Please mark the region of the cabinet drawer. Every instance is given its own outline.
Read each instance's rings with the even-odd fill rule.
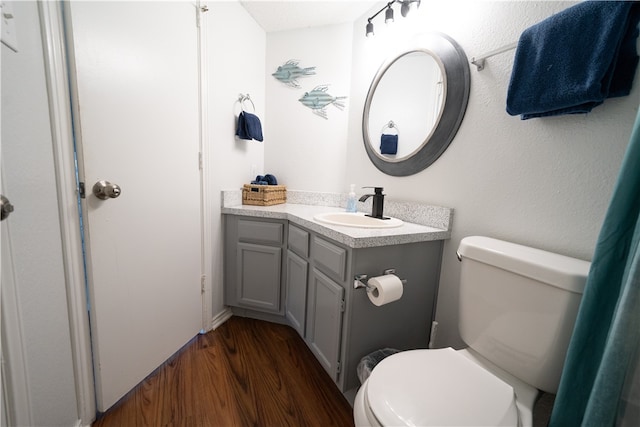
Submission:
[[[312,243],[312,256],[317,267],[326,274],[340,281],[344,281],[345,279],[347,258],[347,253],[346,249],[340,247],[330,242],[316,236],[313,236]]]
[[[299,228],[289,224],[288,243],[288,248],[290,249],[298,255],[308,259],[309,256],[309,233]]]
[[[247,242],[278,245],[283,244],[283,233],[284,225],[281,223],[246,220],[240,219],[238,222],[238,240],[241,242]]]

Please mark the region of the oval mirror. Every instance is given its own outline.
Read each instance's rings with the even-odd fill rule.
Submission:
[[[376,167],[386,174],[397,176],[405,176],[417,173],[432,164],[446,149],[457,132],[465,112],[469,96],[470,78],[468,62],[463,50],[452,38],[440,33],[431,33],[424,36],[420,47],[405,51],[383,63],[372,81],[365,103],[362,126],[365,148],[369,157]]]

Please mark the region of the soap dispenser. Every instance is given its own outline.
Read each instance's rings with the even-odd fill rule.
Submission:
[[[357,212],[357,200],[355,192],[355,184],[351,184],[350,186],[350,190],[348,194],[347,202],[346,207],[346,212],[353,212],[353,213]]]

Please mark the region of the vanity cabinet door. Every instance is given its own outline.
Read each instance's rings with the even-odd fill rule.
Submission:
[[[276,313],[280,312],[281,282],[281,271],[282,249],[277,247],[245,243],[237,243],[237,285],[236,289],[237,305],[243,307],[250,308],[266,312]]]
[[[287,230],[285,221],[229,215],[224,215],[224,303],[230,307],[243,309],[238,313],[256,312],[256,316],[262,313],[274,314],[278,316],[284,316],[284,274],[286,255]]]
[[[332,379],[336,382],[340,371],[340,346],[342,334],[342,320],[344,308],[344,288],[317,269],[313,268],[309,284],[309,294],[307,310],[307,318],[306,339],[310,348]]]
[[[287,258],[286,275],[286,302],[285,315],[291,326],[304,338],[305,334],[306,307],[307,291],[308,267],[309,263],[305,260],[289,250]]]

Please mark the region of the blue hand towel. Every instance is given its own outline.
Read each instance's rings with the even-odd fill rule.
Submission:
[[[264,177],[264,182],[265,180],[268,184],[269,185],[276,185],[278,184],[277,179],[274,175],[270,174],[266,174]]]
[[[236,132],[236,136],[237,136],[241,139],[249,140],[252,139],[249,135],[246,128],[246,122],[244,114],[242,111],[238,117]]]
[[[247,112],[243,112],[245,119],[245,125],[247,134],[253,139],[259,141],[263,141],[263,137],[261,123],[259,119],[256,115]]]
[[[245,139],[247,140],[254,139],[258,141],[263,141],[263,137],[261,123],[259,119],[256,115],[243,111],[239,114],[237,126],[236,135],[241,139]]]
[[[382,134],[381,137],[380,151],[382,155],[383,154],[393,155],[397,154],[398,140],[398,135]]]
[[[586,113],[609,97],[629,95],[638,60],[635,46],[638,33],[637,24],[640,17],[640,3],[624,1],[585,1],[569,8],[529,28],[523,32],[518,43],[507,98],[507,112],[511,115],[520,115],[523,120],[531,118],[565,114]]]

